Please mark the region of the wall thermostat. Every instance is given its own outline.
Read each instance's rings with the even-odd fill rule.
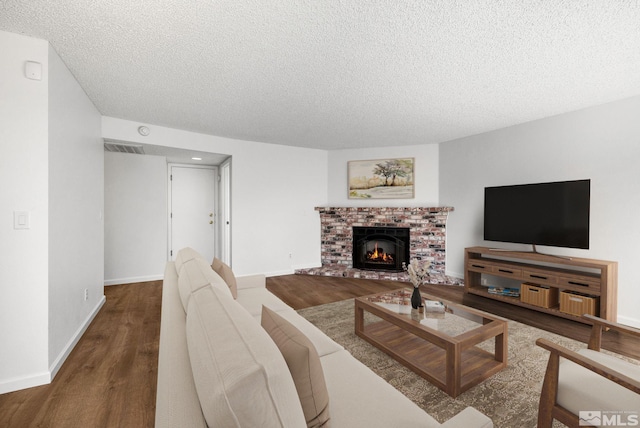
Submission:
[[[42,80],[42,67],[41,63],[36,62],[32,61],[27,61],[25,64],[25,77],[32,80]]]

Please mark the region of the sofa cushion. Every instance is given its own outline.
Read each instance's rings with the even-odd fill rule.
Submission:
[[[277,312],[285,310],[291,310],[291,307],[286,304],[276,296],[265,288],[251,288],[249,289],[242,289],[238,290],[238,297],[237,301],[253,316],[259,320],[262,312],[262,306],[264,305]]]
[[[177,426],[196,428],[206,428],[206,422],[203,416],[198,399],[188,354],[185,327],[185,312],[180,299],[177,283],[178,277],[175,267],[174,262],[167,262],[165,270],[162,291],[161,327],[159,340],[157,388],[155,418],[155,428],[173,428]]]
[[[446,421],[440,426],[443,428],[465,428],[469,427],[480,428],[494,428],[492,420],[482,413],[472,407],[467,407],[457,414]]]
[[[640,396],[625,388],[587,369],[568,360],[562,359],[560,366],[557,403],[576,414],[585,410],[627,411],[632,410],[639,410]],[[640,367],[617,357],[589,349],[581,349],[578,353],[640,382]],[[586,389],[585,385],[590,385]]]
[[[183,265],[188,261],[197,258],[203,258],[198,252],[193,249],[189,247],[186,247],[181,249],[177,252],[174,264],[178,275],[182,269]]]
[[[232,297],[229,292],[223,292],[218,288],[204,287],[192,293],[187,309],[186,324],[187,343],[195,383],[203,413],[210,427],[300,427],[305,425],[304,416],[293,380],[282,355],[267,333]]]
[[[231,291],[233,297],[236,299],[238,294],[237,287],[237,282],[234,274],[230,267],[219,259],[218,258],[214,258],[211,266],[213,270],[221,276],[228,286]]]
[[[297,328],[275,312],[263,306],[261,324],[273,340],[283,355],[294,381],[308,427],[330,427],[329,397],[325,382],[324,375],[318,354],[314,346],[305,335],[300,332]]]
[[[178,286],[182,303],[185,311],[186,311],[191,294],[201,288],[208,286],[213,286],[227,293],[231,296],[230,290],[222,278],[214,271],[210,267],[207,262],[200,258],[194,258],[184,263],[178,278]]]
[[[356,427],[379,428],[399,427],[406,428],[428,428],[441,427],[438,422],[400,392],[356,359],[348,351],[343,350],[320,358],[324,370],[326,383],[332,403],[331,412],[331,422],[334,427]],[[459,427],[482,426],[478,425],[459,425]]]

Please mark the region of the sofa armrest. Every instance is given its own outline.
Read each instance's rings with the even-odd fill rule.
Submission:
[[[451,428],[492,428],[493,424],[492,420],[482,413],[472,407],[468,407],[442,424],[442,427]]]
[[[543,338],[536,339],[536,344],[550,352],[550,359],[564,358],[614,382],[640,395],[640,382],[628,376],[576,352],[572,351]],[[557,380],[557,368],[554,373],[550,373],[548,368],[546,376],[553,375]],[[554,366],[558,367],[557,359]]]
[[[257,274],[253,275],[248,275],[244,276],[236,277],[237,289],[261,288],[266,288],[266,276],[263,274]]]

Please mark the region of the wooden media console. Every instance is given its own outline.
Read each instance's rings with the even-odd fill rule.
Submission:
[[[602,260],[568,257],[513,251],[507,251],[485,247],[471,247],[465,249],[465,274],[464,282],[465,292],[524,307],[574,320],[581,321],[579,312],[583,311],[607,320],[615,322],[617,318],[617,262]],[[528,284],[527,290],[532,289],[559,295],[558,304],[548,307],[523,301],[518,297],[490,293],[488,287],[500,282],[502,278],[511,279],[518,287],[523,283]]]

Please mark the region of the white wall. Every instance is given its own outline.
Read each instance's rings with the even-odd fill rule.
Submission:
[[[48,42],[5,32],[0,32],[0,159],[0,258],[2,265],[0,274],[0,393],[49,382],[48,363],[48,293],[47,289],[48,275],[48,154],[47,150],[48,138],[47,118],[48,96]],[[13,210],[30,212],[31,228],[27,230],[13,230]],[[24,73],[25,61],[35,61],[42,64],[43,77],[41,81],[26,79]]]
[[[146,155],[116,153],[106,152],[104,156],[104,171],[105,189],[104,193],[105,213],[105,236],[104,273],[105,285],[109,285],[154,280],[162,278],[166,261],[167,247],[167,165],[165,157]]]
[[[326,151],[230,139],[146,124],[152,130],[149,136],[143,137],[138,134],[137,129],[140,123],[103,116],[103,138],[227,154],[233,157],[231,202],[232,208],[231,226],[232,240],[232,267],[237,275],[260,273],[271,275],[290,273],[297,267],[319,266],[320,262],[320,227],[319,218],[313,207],[327,203],[327,155]],[[126,257],[137,257],[140,255],[124,249]],[[116,269],[108,265],[105,270]],[[156,273],[162,276],[162,269]],[[137,239],[135,234],[130,239]]]
[[[103,205],[103,151],[100,136],[100,115],[58,56],[45,41],[0,31],[0,117],[2,125],[0,129],[0,258],[3,262],[0,273],[0,394],[46,383],[51,380],[103,302],[103,227],[101,218]],[[30,215],[30,229],[16,231],[13,226],[13,211],[27,211]],[[39,62],[42,68],[42,80],[26,79],[25,61]],[[89,290],[89,300],[84,301],[84,288]]]
[[[101,115],[54,50],[49,47],[49,255],[49,364],[51,372],[55,374],[104,302],[103,280],[104,276],[103,177],[103,143],[101,137]],[[89,296],[85,302],[85,288]]]
[[[640,251],[640,223],[637,219],[640,205],[640,96],[624,100],[445,143],[440,145],[440,204],[455,206],[455,211],[449,216],[447,244],[447,272],[455,276],[462,276],[465,247],[476,245],[529,249],[524,246],[484,242],[482,226],[484,186],[490,186],[581,179],[591,179],[590,250],[559,249],[550,247],[537,247],[540,252],[619,261],[618,294],[618,321],[640,327],[640,272],[637,268]]]
[[[328,187],[329,205],[349,207],[360,206],[418,206],[423,207],[438,206],[438,196],[439,146],[434,144],[420,145],[393,147],[335,150],[328,153],[329,164]],[[382,199],[370,200],[348,199],[348,162],[355,160],[364,160],[394,158],[408,158],[409,156],[415,158],[415,199]]]

